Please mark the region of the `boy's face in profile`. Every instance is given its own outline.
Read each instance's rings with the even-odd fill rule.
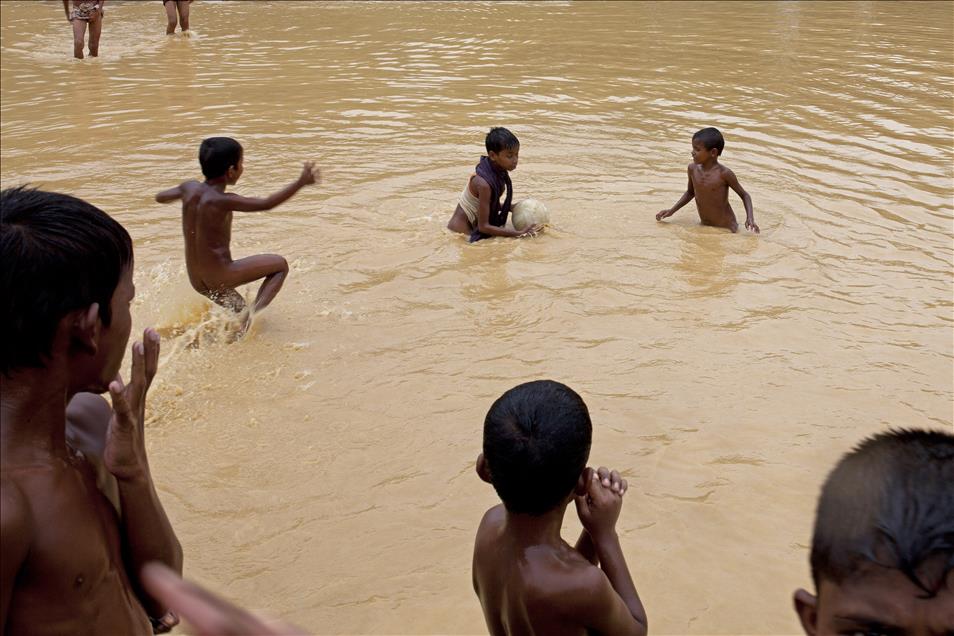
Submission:
[[[493,151],[489,151],[488,157],[493,164],[507,171],[512,171],[517,167],[519,151],[519,146],[512,148],[505,148],[498,153]]]
[[[795,605],[805,633],[811,636],[823,636],[849,634],[896,636],[951,636],[954,632],[954,571],[948,573],[946,583],[933,598],[929,598],[900,570],[869,564],[854,576],[840,583],[821,579],[817,598],[801,588],[795,594]]]
[[[716,159],[718,156],[718,152],[717,148],[707,149],[701,140],[692,140],[692,151],[691,153],[694,163],[701,164],[711,157]]]

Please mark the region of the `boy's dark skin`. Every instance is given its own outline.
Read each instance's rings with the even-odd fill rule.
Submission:
[[[238,313],[245,311],[246,303],[236,287],[264,278],[250,312],[246,316],[241,331],[247,330],[252,314],[264,308],[273,300],[282,286],[288,271],[287,261],[278,254],[265,254],[232,260],[230,246],[233,211],[252,212],[269,210],[288,200],[303,187],[318,182],[319,172],[312,162],[306,162],[298,179],[279,191],[263,199],[245,197],[225,192],[226,186],[235,184],[243,172],[243,159],[239,158],[237,165],[229,167],[225,175],[202,182],[191,180],[156,195],[156,199],[160,204],[182,199],[182,216],[186,262],[190,281],[195,290],[217,303]]]
[[[657,212],[656,220],[660,221],[672,215],[691,200],[695,200],[701,222],[706,225],[728,229],[734,233],[738,232],[738,224],[734,213],[728,200],[728,188],[732,189],[742,198],[746,213],[745,227],[756,233],[761,232],[754,219],[751,197],[740,185],[733,171],[718,162],[720,151],[716,148],[706,148],[701,140],[695,139],[692,143],[692,154],[693,162],[687,167],[688,177],[687,190],[671,208]]]
[[[143,592],[138,583],[138,571],[146,562],[159,561],[181,573],[183,553],[156,493],[146,455],[143,424],[146,392],[158,365],[159,339],[157,332],[147,328],[141,342],[134,343],[131,382],[125,386],[118,374],[131,329],[130,303],[134,295],[131,264],[125,268],[111,299],[112,321],[107,328],[101,320],[98,303],[68,313],[59,321],[45,368],[17,368],[4,377],[0,408],[0,521],[3,559],[0,563],[0,622],[4,634],[150,634],[153,630],[147,616],[163,616],[168,608]],[[67,403],[82,390],[99,394],[108,390],[114,405],[100,457],[88,456],[67,443]],[[78,421],[98,417],[95,403],[71,408],[71,424],[94,432],[98,423]],[[122,510],[121,515],[96,484],[110,478]]]
[[[543,230],[543,225],[534,225],[519,231],[492,225],[489,221],[492,189],[485,179],[475,174],[470,179],[468,186],[470,193],[478,199],[477,227],[473,227],[459,203],[446,227],[452,231],[469,235],[476,229],[482,233],[491,236],[514,237],[532,236]],[[490,161],[495,167],[510,172],[517,167],[519,155],[519,145],[514,148],[504,148],[500,152],[488,151],[487,155]]]
[[[601,467],[596,471],[587,467],[581,476],[575,493],[571,493],[564,502],[542,515],[509,513],[503,504],[491,508],[483,517],[476,536],[473,564],[473,583],[480,600],[491,635],[521,634],[576,635],[589,632],[643,635],[647,634],[647,619],[624,558],[615,529],[627,483],[617,472]],[[574,548],[570,546],[559,536],[565,511],[571,499],[575,500],[578,513],[584,529]],[[482,453],[477,460],[477,473],[485,482],[492,483],[489,467]]]

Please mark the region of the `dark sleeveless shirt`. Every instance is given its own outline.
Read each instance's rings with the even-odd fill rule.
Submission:
[[[512,194],[512,183],[509,175],[506,170],[495,168],[487,156],[482,156],[475,169],[476,174],[485,180],[491,188],[491,196],[489,204],[489,223],[494,226],[499,227],[505,226],[511,208]],[[469,238],[471,243],[491,236],[480,232],[476,227]],[[502,205],[500,202],[500,197],[506,188],[506,196]]]

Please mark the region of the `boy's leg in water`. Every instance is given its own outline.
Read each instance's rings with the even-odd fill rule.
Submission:
[[[89,21],[90,36],[89,39],[89,55],[96,58],[98,55],[99,44],[103,20],[102,13],[98,13],[95,17]]]
[[[174,33],[177,25],[177,11],[176,7],[177,3],[176,0],[173,0],[164,2],[164,7],[167,17],[167,27],[166,34],[169,35]]]
[[[86,26],[86,21],[78,19],[73,19],[71,23],[72,24],[74,43],[74,57],[78,59],[84,59],[84,53]]]
[[[245,307],[245,302],[235,288],[264,278],[252,307],[252,311],[259,311],[271,302],[281,288],[288,271],[288,263],[281,255],[271,254],[264,254],[239,259],[230,263],[225,269],[216,273],[213,286],[204,281],[209,291],[204,292],[211,300],[240,313]]]
[[[177,5],[179,16],[179,24],[182,32],[189,31],[189,24],[190,0],[175,0],[175,4]],[[169,4],[173,4],[171,1]]]

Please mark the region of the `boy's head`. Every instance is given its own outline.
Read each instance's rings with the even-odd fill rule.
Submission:
[[[227,183],[234,184],[241,175],[243,168],[243,148],[239,142],[229,137],[211,137],[202,141],[199,151],[199,160],[202,171],[207,180],[217,179],[222,177],[226,178]]]
[[[702,163],[706,158],[720,156],[725,146],[724,138],[719,130],[712,127],[699,130],[692,136],[693,154],[693,158],[696,163]]]
[[[516,136],[506,128],[500,127],[490,128],[485,140],[485,145],[490,161],[495,165],[504,170],[511,171],[517,167],[520,145]]]
[[[521,384],[509,390],[494,402],[484,419],[483,452],[478,459],[478,474],[492,484],[509,512],[540,515],[568,502],[586,465],[591,445],[592,427],[587,407],[580,396],[567,386],[549,379]]]
[[[119,370],[131,326],[129,307],[133,292],[132,283],[133,246],[129,235],[119,223],[91,204],[68,195],[18,187],[0,191],[0,295],[5,305],[2,317],[2,333],[5,340],[0,357],[0,372],[9,377],[16,370],[27,368],[45,368],[58,354],[70,355],[76,389],[103,391]]]
[[[954,632],[954,434],[939,432],[900,430],[871,436],[840,460],[825,482],[818,503],[810,560],[817,597],[799,589],[795,595],[795,606],[807,634],[847,633],[876,631],[894,634],[949,634]]]

